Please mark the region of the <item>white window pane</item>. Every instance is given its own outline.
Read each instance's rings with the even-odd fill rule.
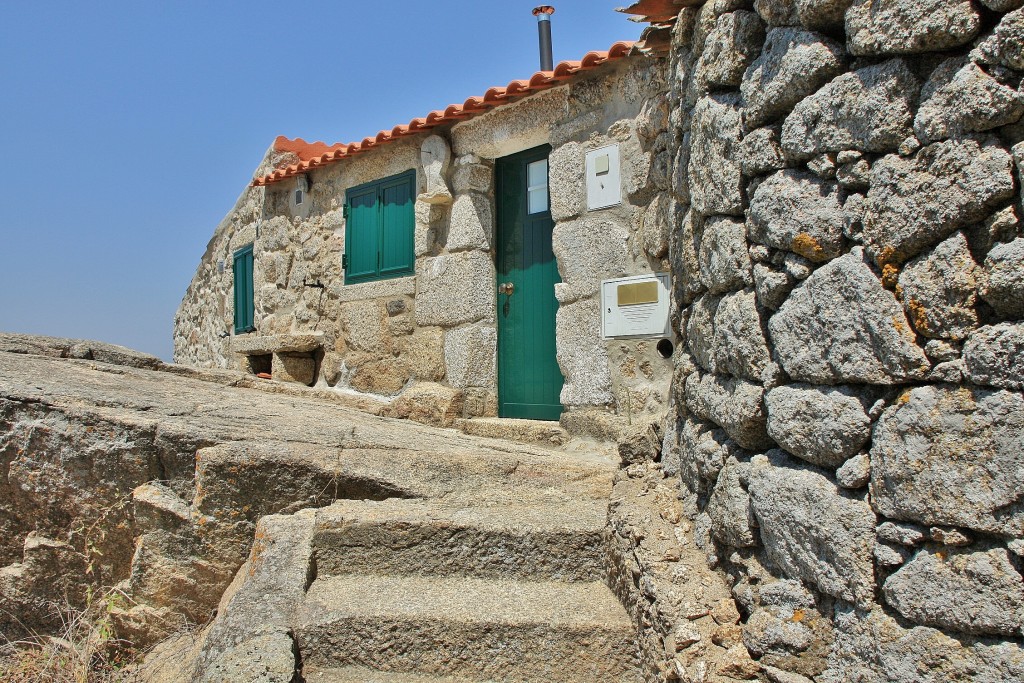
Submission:
[[[528,164],[528,185],[531,189],[542,185],[546,187],[548,180],[547,181],[548,171],[548,161],[545,159]]]
[[[547,186],[531,189],[528,191],[528,214],[534,214],[544,212],[548,210],[548,197]]]
[[[545,159],[528,164],[527,169],[528,201],[528,213],[533,214],[548,211],[548,163]]]

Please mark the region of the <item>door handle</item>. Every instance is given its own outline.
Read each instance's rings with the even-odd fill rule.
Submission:
[[[499,284],[498,289],[498,294],[503,294],[507,296],[511,296],[514,292],[515,286],[513,282],[509,282]]]

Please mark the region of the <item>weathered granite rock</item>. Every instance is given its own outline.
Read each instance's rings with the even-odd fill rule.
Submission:
[[[493,168],[474,154],[467,154],[456,158],[452,178],[452,187],[455,193],[463,193],[473,191],[488,194],[492,188]]]
[[[945,549],[934,553],[924,548],[884,582],[883,593],[887,602],[907,619],[920,624],[978,635],[1020,636],[1024,617],[1024,580],[1013,565],[1005,548],[997,548],[983,551]]]
[[[771,447],[774,443],[766,432],[766,417],[763,405],[764,390],[762,386],[736,378],[707,374],[694,373],[689,376],[686,383],[686,406],[697,416],[720,425],[730,437],[743,447],[755,451]]]
[[[836,470],[836,479],[838,484],[844,488],[853,489],[861,488],[868,485],[870,478],[870,456],[866,453],[861,453],[851,458]]]
[[[1024,5],[1024,0],[979,0],[983,5],[995,11],[1002,12],[1009,12]]]
[[[452,194],[447,185],[446,179],[451,160],[451,151],[446,140],[439,135],[430,135],[421,143],[420,156],[426,188],[421,200],[431,204],[449,204],[452,200]]]
[[[972,383],[1019,391],[1024,390],[1024,323],[1001,323],[996,325],[983,327],[971,334],[964,346],[963,353],[967,377]]]
[[[751,199],[749,213],[751,239],[779,249],[792,251],[813,261],[822,262],[837,257],[842,251],[845,214],[839,201],[836,184],[821,180],[814,175],[791,170],[777,172],[759,184]]]
[[[862,260],[859,249],[820,268],[794,290],[787,301],[770,320],[768,326],[779,362],[789,375],[797,381],[826,384],[855,383],[894,384],[922,375],[930,367],[923,351],[916,345],[914,335],[895,297],[883,288],[879,280]]]
[[[871,254],[879,264],[905,261],[930,245],[940,242],[957,229],[982,219],[996,206],[1013,195],[1012,159],[994,138],[985,140],[969,137],[932,144],[923,148],[910,158],[893,155],[885,156],[873,165],[871,187],[867,196],[868,203],[864,221],[864,235]]]
[[[983,263],[988,254],[999,244],[1012,242],[1018,235],[1018,229],[1021,224],[1016,207],[1011,205],[997,211],[979,223],[964,229],[973,255],[979,263]],[[1021,161],[1016,161],[1017,167],[1021,168]],[[1024,143],[1020,148],[1024,152]]]
[[[495,274],[493,261],[487,253],[480,251],[469,251],[423,259],[417,265],[416,322],[421,325],[437,325],[449,327],[481,320],[493,320],[495,315],[495,295],[494,290]]]
[[[450,251],[473,249],[489,250],[492,240],[493,220],[490,199],[485,195],[473,192],[459,195],[452,206],[447,241],[447,246]]]
[[[816,683],[848,683],[852,681],[915,683],[934,683],[938,681],[970,681],[974,683],[1001,683],[1024,679],[1024,659],[1020,645],[1014,642],[996,642],[963,637],[955,639],[929,627],[904,628],[878,607],[866,614],[851,607],[836,608],[835,619],[835,643],[830,653],[827,670],[815,677]]]
[[[772,310],[778,310],[797,282],[785,272],[772,269],[764,264],[758,263],[753,266],[753,274],[758,303],[762,306]]]
[[[744,106],[743,117],[747,128],[755,128],[787,114],[799,101],[812,94],[842,72],[845,55],[841,45],[817,33],[791,28],[775,28],[768,32],[761,55],[752,63],[743,76],[741,91]]]
[[[978,51],[983,59],[992,64],[1000,64],[1009,68],[1019,70],[1024,70],[1024,9],[1018,9],[1005,15],[992,33],[978,46]]]
[[[277,381],[292,382],[308,386],[312,385],[316,379],[315,360],[308,354],[273,354],[271,375]]]
[[[974,132],[981,132],[1017,121],[1024,112],[1024,97],[1013,88],[999,82],[966,57],[955,57],[945,61],[933,71],[921,92],[921,104],[914,122],[914,130],[917,138],[926,143]]]
[[[794,455],[819,466],[834,468],[859,451],[870,438],[871,423],[859,398],[846,388],[819,388],[800,384],[777,387],[766,394],[765,403],[768,415],[767,426],[768,434],[783,448]]]
[[[599,329],[591,322],[600,319],[600,306],[598,301],[591,299],[560,306],[556,315],[556,335],[559,340],[556,358],[566,380],[561,392],[561,403],[566,406],[598,406],[611,404],[614,400],[606,345],[602,342]]]
[[[57,358],[72,358],[140,368],[158,368],[163,365],[159,358],[121,346],[98,341],[62,338],[4,332],[0,332],[0,352],[38,355]],[[235,337],[241,339],[246,337]]]
[[[672,227],[671,222],[675,212],[672,199],[668,194],[660,193],[650,203],[642,216],[641,222],[636,234],[636,240],[647,255],[656,259],[662,259],[668,255],[670,244]]]
[[[840,165],[836,170],[836,179],[840,186],[848,190],[859,191],[867,190],[870,185],[870,173],[871,167],[869,162],[865,159],[859,159],[850,163]]]
[[[771,361],[761,324],[760,315],[756,306],[756,295],[752,289],[746,289],[719,297],[705,293],[692,307],[686,330],[690,350],[698,364],[708,372],[725,373],[758,382]]]
[[[444,347],[444,356],[448,382],[453,386],[458,388],[495,386],[496,374],[495,370],[497,333],[494,327],[487,325],[475,325],[450,330],[445,334]]]
[[[750,506],[749,495],[741,484],[738,463],[733,459],[729,460],[721,471],[711,495],[706,510],[711,519],[711,533],[719,542],[732,547],[749,547],[758,544],[756,533],[753,529],[754,521]]]
[[[584,210],[586,185],[582,177],[585,166],[585,156],[583,146],[576,142],[569,142],[553,149],[549,156],[550,209],[553,221],[559,222],[576,219]]]
[[[978,324],[977,314],[975,310],[978,268],[970,253],[967,240],[962,232],[957,232],[930,252],[910,261],[899,276],[899,286],[908,318],[918,333],[929,338],[946,339],[955,341],[964,339]]]
[[[909,390],[891,407],[886,410],[874,428],[871,452],[871,488],[873,505],[880,514],[890,518],[929,525],[952,525],[1000,535],[1019,536],[1024,532],[1024,396],[1018,393],[947,386],[925,386]]]
[[[845,20],[848,50],[856,56],[916,53],[947,49],[966,44],[977,36],[981,24],[979,13],[969,0],[856,0],[846,13]]]
[[[458,389],[434,383],[418,382],[407,388],[393,401],[381,410],[381,414],[385,416],[411,420],[423,424],[445,427],[453,425],[457,419],[462,417],[464,401],[464,393]]]
[[[419,380],[431,382],[438,382],[444,379],[446,375],[445,366],[445,357],[444,334],[442,328],[432,327],[416,329],[414,333],[401,338],[396,345],[403,363],[407,366],[410,377]]]
[[[824,593],[864,606],[870,604],[874,595],[874,573],[871,555],[874,544],[876,518],[868,503],[846,496],[822,474],[808,468],[795,468],[781,451],[770,451],[768,456],[754,456],[748,487],[752,506],[767,555],[789,578],[802,579],[815,584]]]
[[[552,236],[552,247],[559,266],[562,282],[572,289],[575,298],[589,297],[599,292],[601,280],[625,275],[628,256],[627,242],[629,237],[628,231],[618,223],[595,218],[585,218],[578,220],[556,224]]]
[[[888,543],[893,543],[905,546],[917,546],[927,539],[927,534],[925,529],[917,525],[897,523],[890,521],[886,521],[879,525],[876,530],[879,539]]]
[[[783,124],[782,145],[788,153],[806,156],[852,149],[867,152],[893,152],[911,132],[912,112],[921,84],[903,59],[894,59],[841,75],[796,105]]]
[[[702,98],[693,108],[691,124],[691,138],[688,174],[692,205],[695,210],[706,215],[722,214],[739,215],[743,210],[743,187],[741,163],[741,116],[736,97],[729,95],[717,95]]]
[[[801,25],[810,29],[831,31],[842,28],[844,13],[853,0],[755,0],[754,5],[755,9],[766,22],[774,26],[794,26]]]
[[[702,231],[698,226],[695,230],[693,213],[688,207],[683,214],[677,205],[675,213],[677,223],[670,233],[669,255],[673,270],[672,284],[676,301],[682,306],[688,305],[697,297],[705,291],[701,274],[698,253],[698,248]]]
[[[748,176],[756,176],[783,168],[787,165],[780,143],[781,127],[775,126],[755,129],[744,136],[740,145],[741,167],[744,174]]]
[[[980,279],[979,294],[999,315],[1014,319],[1024,318],[1024,238],[1018,238],[1006,244],[997,244],[989,252],[984,263],[984,270]]]
[[[728,435],[713,423],[688,416],[683,420],[680,431],[680,475],[683,484],[693,497],[703,501],[710,493],[729,455]]]
[[[711,217],[705,223],[698,254],[700,274],[706,288],[711,294],[719,294],[753,284],[751,265],[747,251],[746,230],[743,222],[727,217]]]
[[[718,16],[714,28],[705,39],[704,48],[694,68],[694,83],[706,92],[708,88],[739,85],[744,72],[757,55],[764,40],[764,27],[758,16],[752,12],[739,10]]]

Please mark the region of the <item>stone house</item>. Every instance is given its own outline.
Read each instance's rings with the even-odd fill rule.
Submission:
[[[212,238],[175,318],[175,362],[191,365],[242,369],[266,377],[363,395],[385,404],[384,413],[447,425],[460,417],[495,416],[553,420],[594,411],[655,417],[666,409],[674,341],[669,326],[668,229],[669,144],[666,61],[631,43],[622,42],[482,94],[352,144],[311,143],[279,137],[267,152],[252,181]]]

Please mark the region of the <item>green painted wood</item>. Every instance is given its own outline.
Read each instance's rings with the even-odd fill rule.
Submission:
[[[255,330],[254,320],[253,246],[249,245],[235,252],[233,259],[234,315],[234,330],[236,334]]]
[[[381,209],[381,253],[380,276],[391,277],[414,272],[414,248],[413,244],[414,232],[414,194],[413,187],[414,175],[409,173],[381,185],[379,200]]]
[[[346,247],[347,263],[348,267],[345,274],[345,282],[356,282],[375,278],[378,273],[377,265],[379,236],[378,221],[377,188],[372,186],[347,193]]]
[[[527,169],[531,163],[547,159],[551,147],[545,146],[497,160],[496,169],[497,207],[497,283],[512,283],[514,290],[511,295],[498,294],[498,375],[499,415],[503,417],[548,420],[557,420],[561,413],[560,394],[564,380],[556,360],[555,320],[558,304],[554,294],[554,285],[560,281],[551,241],[554,224],[549,209],[531,215],[528,210]]]
[[[350,284],[406,275],[414,273],[414,226],[415,170],[355,187],[346,190],[346,258],[345,281]]]

